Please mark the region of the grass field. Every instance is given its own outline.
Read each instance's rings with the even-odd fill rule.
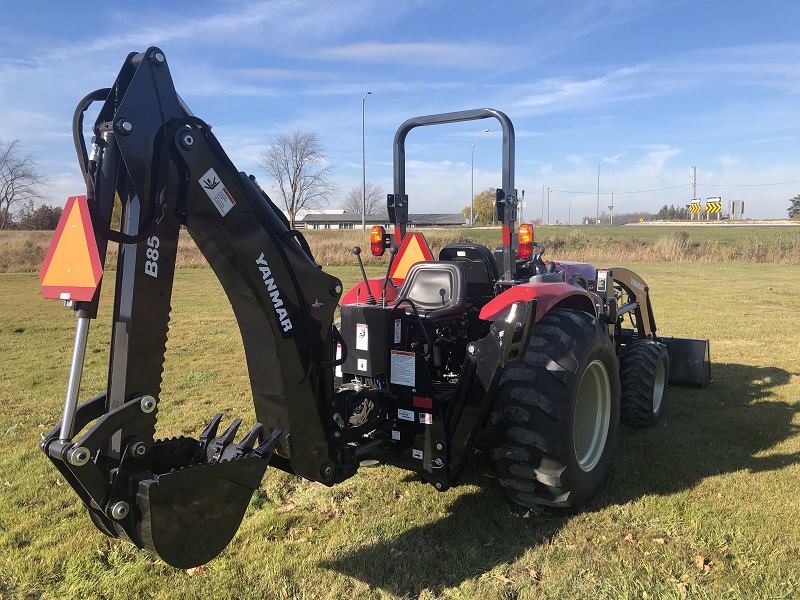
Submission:
[[[203,568],[178,571],[127,544],[96,532],[74,493],[36,447],[40,434],[60,419],[75,322],[59,302],[41,300],[35,274],[0,274],[0,541],[0,598],[435,598],[800,598],[800,330],[800,268],[783,264],[674,262],[630,264],[650,285],[661,334],[712,339],[713,382],[708,389],[670,388],[665,419],[650,431],[623,430],[611,479],[585,512],[572,518],[548,518],[527,512],[508,503],[481,455],[475,455],[460,487],[441,494],[408,473],[389,467],[366,468],[344,483],[330,489],[269,469],[235,540],[223,554]],[[233,316],[209,269],[178,269],[162,402],[158,410],[160,435],[195,434],[216,411],[253,421],[243,354]],[[82,399],[103,390],[108,361],[109,302],[91,329]],[[331,270],[352,285],[356,269],[337,267]]]

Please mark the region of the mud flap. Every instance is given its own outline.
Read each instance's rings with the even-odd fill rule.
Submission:
[[[667,345],[669,352],[670,371],[669,384],[690,385],[705,388],[712,381],[711,373],[710,345],[709,340],[664,337],[660,337],[659,341]]]

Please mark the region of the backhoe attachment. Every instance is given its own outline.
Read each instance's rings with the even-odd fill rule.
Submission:
[[[79,320],[62,420],[41,442],[41,448],[81,498],[97,527],[109,536],[123,537],[181,569],[202,564],[220,553],[232,539],[269,464],[328,485],[346,476],[335,468],[337,454],[325,434],[324,423],[333,392],[336,343],[340,339],[331,322],[342,290],[340,280],[321,271],[304,241],[252,178],[236,170],[206,123],[194,117],[176,93],[163,52],[152,47],[145,52],[129,55],[112,87],[91,93],[77,107],[73,124],[76,149],[87,187],[86,198],[78,198],[71,218],[90,217],[84,237],[98,252],[67,252],[48,264],[64,273],[42,275],[43,282],[69,281],[71,256],[97,256],[104,262],[109,240],[119,243],[107,389],[82,404],[79,398],[83,362],[90,321],[96,317],[101,285],[73,297],[68,284],[56,295],[68,300]],[[156,417],[160,398],[178,239],[181,229],[188,231],[218,277],[231,304],[241,332],[253,397],[256,425],[237,441],[238,418],[222,433],[217,432],[223,415],[216,415],[198,438],[155,439]],[[103,103],[94,125],[90,154],[83,130],[83,115],[94,102]],[[120,229],[111,226],[115,202],[121,202]]]

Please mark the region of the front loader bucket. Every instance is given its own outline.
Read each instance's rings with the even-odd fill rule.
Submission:
[[[705,388],[711,381],[711,370],[710,345],[708,340],[664,337],[658,339],[667,345],[669,352],[670,373],[669,384],[691,385]]]

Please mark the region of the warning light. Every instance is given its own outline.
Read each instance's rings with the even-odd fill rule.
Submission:
[[[75,196],[68,199],[40,271],[40,281],[44,298],[67,300],[90,301],[93,297],[102,276],[102,268],[91,221],[86,196]]]
[[[381,256],[384,254],[386,246],[385,240],[386,234],[384,227],[380,226],[374,226],[371,228],[370,239],[370,248],[373,256]]]
[[[530,260],[532,257],[533,233],[533,226],[530,224],[521,224],[519,228],[518,237],[517,259],[524,260]]]

